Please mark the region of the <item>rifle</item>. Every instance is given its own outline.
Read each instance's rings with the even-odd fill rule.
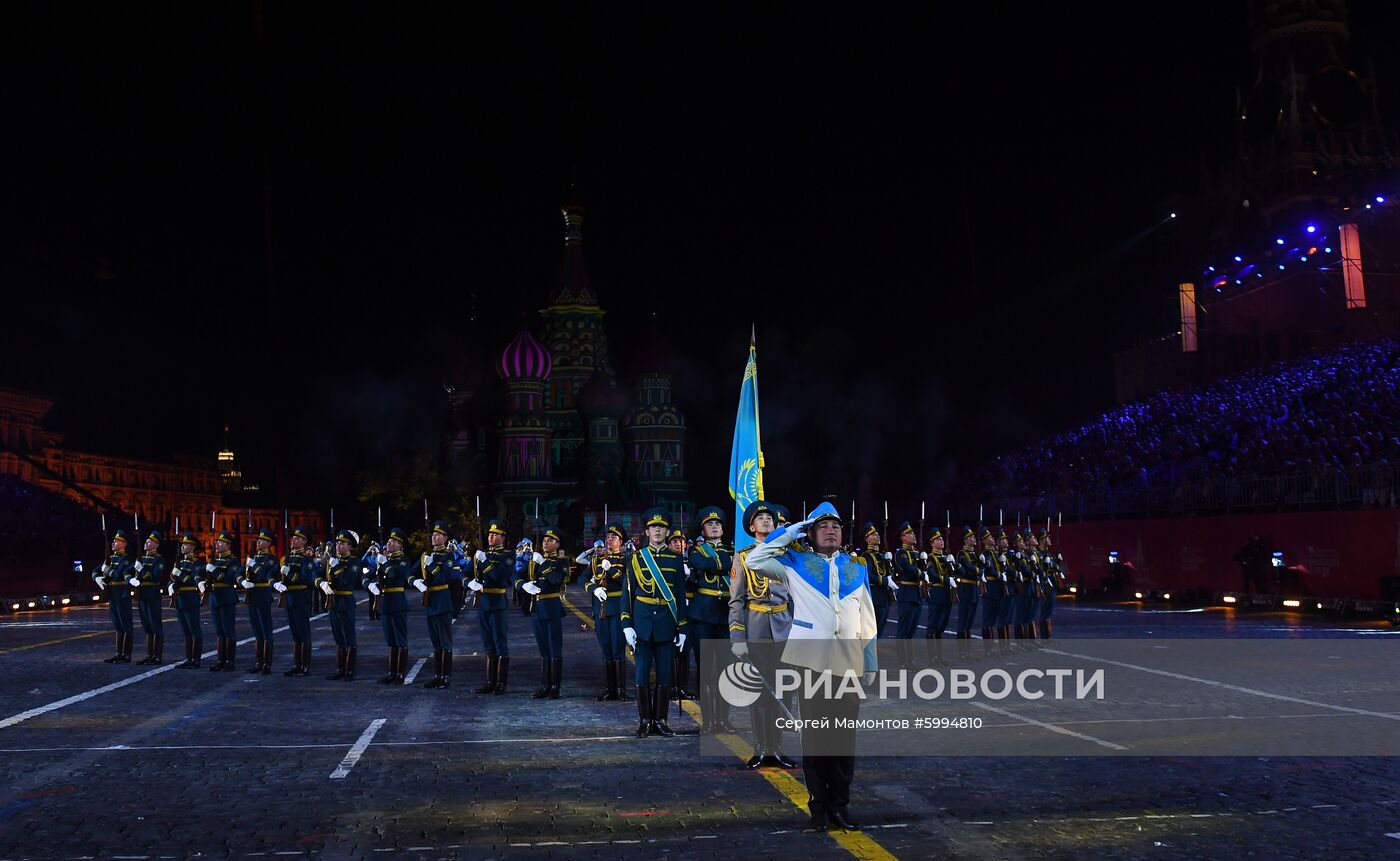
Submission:
[[[919,523],[917,535],[917,546],[920,552],[926,552],[922,543],[922,533],[924,525],[926,503],[921,500],[921,505]],[[927,566],[923,566],[923,575],[920,579],[920,587],[921,599],[926,602],[929,598],[930,589],[930,585],[927,578]]]

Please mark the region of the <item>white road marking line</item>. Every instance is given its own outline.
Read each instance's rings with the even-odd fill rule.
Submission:
[[[413,683],[423,666],[425,665],[427,658],[425,657],[419,659],[414,665],[405,677],[404,684],[408,685]]]
[[[372,721],[360,737],[351,748],[342,762],[330,775],[329,779],[342,779],[348,776],[351,770],[359,760],[371,742],[374,736],[386,722],[386,718],[380,718]]]
[[[1041,648],[1042,653],[1054,654],[1123,667],[1162,676],[1270,699],[1324,708],[1342,712],[1391,720],[1400,721],[1400,714],[1388,713],[1343,706],[1270,692],[1203,678],[1118,661],[1106,658],[1085,655],[1049,648]]]
[[[176,668],[178,664],[173,662],[125,679],[13,715],[0,721],[0,729],[4,729],[42,715],[92,698],[144,680]],[[217,649],[203,653],[202,658],[216,657],[218,653]],[[254,636],[238,641],[236,645],[244,645],[255,641]],[[283,626],[275,629],[273,633],[280,633],[289,630],[289,626]],[[328,614],[324,613],[311,617],[311,622],[323,618]]]
[[[0,748],[0,754],[51,753],[58,752],[170,751],[181,750],[287,750],[341,748],[346,746],[346,742],[332,743],[192,745],[156,745],[150,746],[124,745],[17,748]],[[548,738],[510,738],[463,740],[382,742],[380,747],[399,747],[498,744],[504,743],[515,744],[535,743],[540,744],[572,743],[590,741],[626,741],[635,738],[630,735]]]
[[[979,702],[973,702],[972,705],[982,709],[1003,715],[1050,731],[1084,740],[1112,750],[1125,751],[1129,748],[1091,736],[1073,731],[1057,725],[1048,723],[1020,715],[1011,711]]]

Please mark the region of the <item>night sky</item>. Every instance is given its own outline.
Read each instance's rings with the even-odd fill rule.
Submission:
[[[1233,154],[1235,89],[1250,76],[1245,3],[1100,4],[906,4],[755,4],[763,7],[555,5],[310,8],[309,4],[149,4],[144,11],[36,8],[13,16],[3,111],[0,273],[9,310],[0,383],[51,395],[58,403],[49,422],[74,448],[148,457],[214,452],[227,422],[247,473],[268,485],[279,464],[294,496],[325,505],[350,496],[353,470],[433,445],[445,405],[440,382],[462,366],[489,383],[498,351],[546,300],[562,248],[561,203],[582,203],[587,262],[608,323],[612,363],[629,384],[637,355],[664,341],[690,430],[687,469],[700,502],[723,500],[736,397],[751,323],[757,325],[769,494],[788,501],[856,490],[860,474],[907,515],[961,470],[1113,405],[1112,352],[1172,331],[1176,277],[1197,267],[1190,237],[1211,215],[1189,208],[1204,175]],[[1399,9],[1380,0],[1351,3],[1353,66],[1374,62],[1385,114],[1397,117]]]

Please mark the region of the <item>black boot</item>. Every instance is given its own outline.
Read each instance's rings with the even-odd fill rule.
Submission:
[[[134,638],[132,634],[122,633],[118,635],[118,654],[111,663],[131,663],[131,658],[132,644]]]
[[[283,673],[284,677],[293,677],[301,675],[301,669],[302,643],[293,640],[293,666]]]
[[[343,680],[345,677],[346,659],[347,651],[344,647],[337,646],[337,672],[326,677],[326,680]]]
[[[669,704],[671,700],[672,691],[670,686],[651,687],[650,689],[653,693],[653,704],[654,708],[652,721],[654,733],[665,737],[671,737],[676,734],[668,725]]]
[[[122,653],[122,632],[116,632],[115,636],[114,655],[102,660],[102,662],[111,664],[119,661]]]
[[[346,667],[345,673],[343,681],[353,681],[356,666],[357,648],[352,646],[347,648]]]
[[[606,691],[596,697],[596,701],[615,701],[619,699],[617,679],[617,667],[615,661],[604,661],[604,666],[606,682]]]
[[[152,664],[159,665],[163,663],[163,644],[164,638],[162,634],[157,634],[154,638],[154,648]]]
[[[264,640],[263,655],[263,663],[262,674],[267,675],[271,674],[272,670],[271,666],[273,658],[273,639]]]
[[[689,656],[685,654],[677,654],[675,658],[674,669],[675,684],[672,690],[676,701],[688,700],[695,701],[697,697],[695,692],[689,688],[689,673],[690,665]]]
[[[756,769],[761,765],[766,756],[767,727],[764,704],[762,697],[750,707],[750,713],[754,750],[753,755],[744,763],[747,769]]]
[[[831,824],[848,831],[857,831],[861,830],[861,826],[849,819],[844,809],[831,810],[830,816]]]
[[[551,684],[552,660],[547,658],[541,658],[541,677],[542,679],[541,686],[533,693],[532,698],[541,699],[548,697]]]
[[[226,638],[227,661],[224,671],[232,672],[236,670],[236,663],[235,665],[236,655],[237,641],[234,637]]]
[[[251,674],[261,674],[263,666],[264,650],[263,640],[255,640],[255,663],[248,672]]]
[[[500,656],[498,663],[498,672],[497,679],[493,693],[498,695],[505,694],[508,678],[508,672],[510,660],[509,656]]]
[[[622,701],[626,701],[630,699],[627,692],[627,667],[625,658],[614,661],[616,667],[617,689],[618,699]]]
[[[639,688],[637,700],[638,704],[639,724],[636,734],[638,738],[646,738],[651,732],[652,727],[651,712],[651,697],[646,695],[646,688]]]
[[[452,670],[453,652],[449,650],[445,650],[443,654],[443,673],[441,681],[438,687],[444,689],[450,686],[450,678]]]
[[[141,665],[150,665],[154,663],[154,635],[146,634],[146,656],[138,663]]]
[[[226,638],[222,637],[216,637],[216,663],[208,669],[212,672],[222,671],[227,664],[225,642]]]
[[[203,643],[202,639],[195,639],[192,644],[190,669],[199,668],[202,666],[202,647]]]
[[[394,684],[397,678],[398,648],[390,646],[388,650],[388,656],[387,660],[388,666],[388,671],[385,677],[379,680],[379,684]]]
[[[560,698],[562,678],[563,658],[552,658],[552,668],[550,689],[547,697],[551,699],[556,699]]]
[[[175,667],[179,669],[188,669],[193,667],[193,641],[187,638],[184,640],[185,650],[185,660]]]
[[[993,655],[994,647],[993,629],[989,627],[982,627],[983,653],[984,657],[990,657]]]
[[[435,673],[432,679],[428,680],[425,684],[425,688],[435,689],[441,687],[443,675],[444,652],[441,650],[434,650],[433,655]]]
[[[1049,640],[1052,636],[1053,627],[1051,619],[1046,619],[1041,623],[1043,630],[1043,639]]]
[[[499,656],[487,656],[487,669],[488,677],[486,683],[476,689],[476,693],[481,694],[490,694],[495,692],[499,669]]]

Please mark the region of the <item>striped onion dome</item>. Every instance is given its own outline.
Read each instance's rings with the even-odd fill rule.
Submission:
[[[536,340],[527,329],[522,328],[515,338],[504,348],[496,368],[504,380],[528,379],[547,380],[552,370],[552,360],[550,352]]]

